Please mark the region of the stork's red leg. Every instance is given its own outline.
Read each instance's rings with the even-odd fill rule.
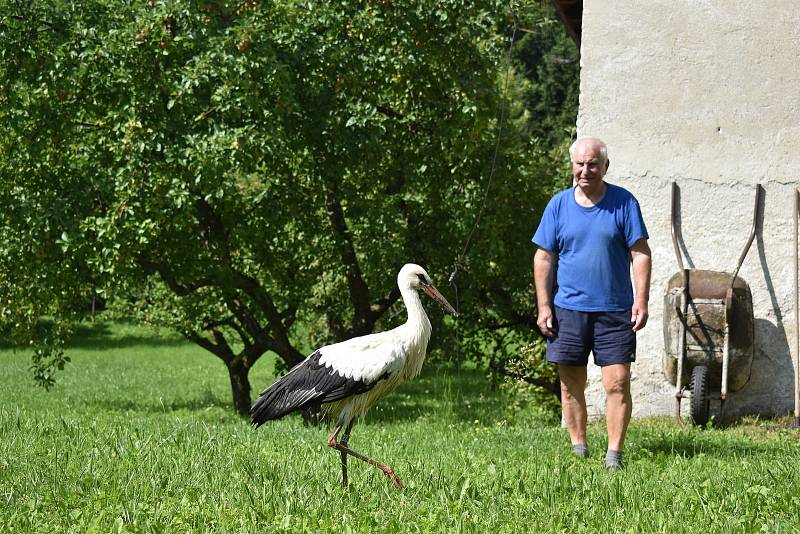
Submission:
[[[350,431],[353,425],[352,420],[346,430],[341,441],[337,443],[337,436],[343,425],[337,424],[330,436],[327,439],[327,444],[331,447],[340,451],[342,455],[343,481],[343,485],[347,486],[346,456],[348,454],[380,469],[386,476],[390,478],[398,489],[403,489],[403,485],[399,478],[389,466],[372,459],[347,447],[347,443],[349,439]]]

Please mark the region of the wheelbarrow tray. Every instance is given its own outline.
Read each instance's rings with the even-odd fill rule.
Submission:
[[[728,345],[728,391],[737,391],[747,383],[751,372],[754,350],[754,333],[752,299],[750,288],[738,275],[731,286],[732,273],[694,269],[689,271],[688,303],[686,317],[685,360],[682,367],[682,384],[689,384],[692,369],[696,366],[703,365],[708,367],[709,388],[719,390],[721,386],[724,347],[727,320]],[[682,325],[681,300],[683,273],[678,271],[669,279],[665,297],[663,330],[665,349],[663,361],[663,372],[672,385],[676,385],[678,362],[680,355]],[[730,309],[726,311],[726,293],[732,287]]]

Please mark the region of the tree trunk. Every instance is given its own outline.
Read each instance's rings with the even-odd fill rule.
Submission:
[[[236,413],[248,417],[251,406],[251,387],[249,381],[249,368],[241,363],[233,363],[228,365],[229,376],[232,389],[233,402]]]

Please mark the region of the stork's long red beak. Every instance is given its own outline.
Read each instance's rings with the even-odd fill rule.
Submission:
[[[438,290],[432,285],[422,284],[421,287],[424,292],[430,297],[441,304],[445,309],[447,311],[453,315],[458,317],[458,314],[454,308]]]

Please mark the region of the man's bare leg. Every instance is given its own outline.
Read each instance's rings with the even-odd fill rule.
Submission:
[[[558,364],[561,385],[563,417],[569,432],[571,442],[574,448],[581,445],[585,448],[586,444],[587,410],[584,390],[587,382],[587,370],[585,366],[573,366]],[[586,455],[588,457],[588,449],[586,449]]]
[[[621,458],[624,445],[625,436],[632,412],[632,402],[630,390],[630,363],[609,365],[602,368],[602,377],[604,388],[606,392],[606,415],[608,438],[608,444],[607,467],[616,468],[621,467]]]

